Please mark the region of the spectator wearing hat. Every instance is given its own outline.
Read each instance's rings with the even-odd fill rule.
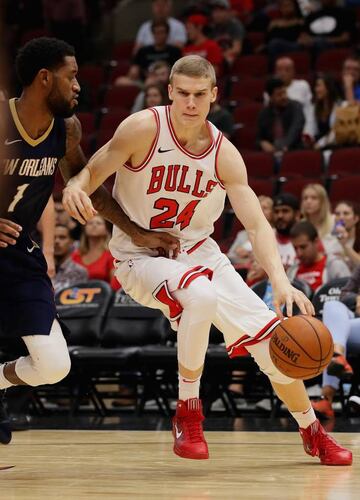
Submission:
[[[187,18],[186,26],[188,37],[190,43],[184,47],[183,52],[184,56],[193,54],[201,56],[207,59],[214,67],[218,75],[223,61],[223,55],[220,47],[216,41],[208,38],[204,33],[204,27],[207,25],[208,21],[207,17],[201,14],[193,14]]]
[[[229,65],[232,65],[235,60],[241,53],[243,45],[243,41],[246,33],[243,24],[235,17],[228,0],[212,0],[210,4],[212,8],[210,30],[210,38],[217,41],[222,50],[224,58]]]
[[[279,251],[284,268],[287,269],[295,263],[296,255],[294,247],[291,241],[290,234],[291,229],[300,218],[300,203],[297,197],[290,193],[285,192],[274,197],[273,202],[273,222]]]
[[[182,48],[186,42],[187,37],[185,27],[183,23],[175,18],[171,17],[172,1],[170,0],[152,0],[152,18],[141,25],[137,33],[134,49],[134,55],[141,47],[155,44],[154,35],[151,28],[154,21],[166,21],[169,25],[169,33],[167,39],[167,43]]]
[[[313,291],[333,279],[351,276],[350,270],[343,259],[338,257],[334,254],[327,255],[319,249],[319,238],[318,233],[314,225],[308,221],[300,221],[293,226],[290,231],[291,240],[295,250],[298,262],[289,268],[287,272],[290,282],[297,278],[307,282]]]
[[[302,131],[305,123],[305,119],[302,106],[299,102],[292,100],[288,98],[285,84],[280,78],[271,78],[267,81],[265,90],[269,96],[269,104],[262,109],[259,114],[257,128],[257,145],[262,151],[274,153],[282,153],[286,151],[302,148]]]

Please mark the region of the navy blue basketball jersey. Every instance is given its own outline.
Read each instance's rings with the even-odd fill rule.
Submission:
[[[44,209],[53,190],[55,175],[60,159],[65,156],[66,146],[66,131],[64,119],[60,118],[54,118],[49,127],[39,139],[32,139],[27,133],[20,121],[16,110],[15,99],[10,99],[7,105],[5,102],[5,113],[7,120],[7,125],[4,137],[3,154],[4,159],[0,168],[0,217],[12,220],[23,227],[23,231],[30,232],[34,229]]]

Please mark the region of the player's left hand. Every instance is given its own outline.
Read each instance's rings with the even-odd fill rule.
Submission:
[[[293,313],[293,302],[298,306],[301,313],[305,315],[314,315],[315,311],[313,305],[310,300],[306,297],[304,293],[292,286],[289,281],[283,281],[283,282],[272,284],[273,292],[273,302],[277,316],[283,320],[284,316],[281,310],[281,306],[285,304],[286,308],[286,316],[291,317]]]
[[[22,229],[23,228],[11,220],[0,218],[0,248],[5,248],[9,245],[16,245],[16,240],[19,236]]]

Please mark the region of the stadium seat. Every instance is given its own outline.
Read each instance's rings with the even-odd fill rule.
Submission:
[[[311,177],[320,179],[323,174],[323,157],[321,151],[306,150],[290,151],[284,153],[281,163],[279,174],[288,178],[303,177]]]
[[[245,151],[241,153],[247,169],[248,175],[254,178],[266,178],[268,179],[274,177],[274,170],[275,166],[274,161],[274,157],[271,153],[261,152],[253,152]]]
[[[110,111],[103,114],[100,123],[100,130],[112,130],[114,133],[118,126],[129,114],[129,110],[124,108],[118,108],[114,111]]]
[[[132,57],[132,53],[134,45],[134,41],[133,40],[129,40],[127,41],[123,41],[114,46],[112,52],[112,59],[117,60],[131,59]]]
[[[259,113],[263,107],[262,103],[253,101],[244,102],[239,104],[235,109],[234,115],[234,120],[235,124],[241,124],[241,126],[250,126],[255,127],[257,123]]]
[[[236,129],[232,141],[237,148],[241,152],[245,150],[251,150],[253,151],[257,149],[256,144],[257,126],[247,126]]]
[[[130,61],[128,60],[118,60],[115,67],[112,70],[110,75],[109,82],[111,84],[113,84],[116,79],[121,76],[123,76],[127,74],[130,67]]]
[[[274,184],[272,180],[270,179],[268,180],[260,179],[249,177],[248,181],[250,186],[254,191],[257,196],[261,195],[265,195],[271,197],[273,197],[274,193]]]
[[[344,148],[336,150],[331,155],[328,168],[328,175],[360,175],[360,147],[354,147],[352,148]]]
[[[99,93],[101,86],[105,84],[105,76],[104,69],[101,65],[95,64],[87,64],[80,66],[79,70],[78,79],[81,86],[85,86],[87,90],[91,95],[92,103],[93,106],[97,106]]]
[[[311,72],[311,61],[309,53],[305,51],[295,51],[293,52],[285,53],[278,57],[288,57],[294,61],[295,68],[296,74],[296,78],[299,78],[299,75],[307,75],[308,79]]]
[[[104,106],[111,109],[116,108],[125,108],[130,110],[133,104],[136,97],[140,90],[138,86],[134,85],[128,85],[130,86],[111,87],[106,93],[104,99]]]
[[[341,200],[348,200],[357,203],[359,202],[360,184],[360,175],[356,176],[352,176],[341,178],[331,180],[330,195],[330,199],[333,204]]]
[[[281,177],[279,185],[280,187],[280,192],[287,192],[291,193],[300,199],[302,191],[307,184],[312,183],[319,183],[320,178],[299,178],[289,179],[285,177]]]
[[[313,295],[312,302],[315,309],[315,314],[317,318],[322,318],[323,307],[325,302],[332,300],[339,300],[341,290],[347,282],[349,278],[345,277],[343,278],[339,278],[332,280],[318,288]]]
[[[84,346],[95,345],[99,343],[103,325],[112,295],[112,291],[108,283],[96,280],[88,280],[90,281],[78,283],[70,287],[63,288],[56,293],[55,298],[56,307],[60,318],[70,330],[70,336],[67,340],[70,346]]]
[[[268,72],[268,58],[264,55],[258,54],[253,55],[247,55],[241,56],[237,59],[235,61],[231,69],[231,75],[238,76],[240,80],[244,77],[248,77],[265,78]]]
[[[234,102],[249,101],[249,100],[262,102],[265,89],[265,80],[256,78],[245,78],[238,81],[233,82],[231,88],[229,100]]]
[[[343,62],[350,54],[350,49],[346,48],[332,48],[334,49],[329,49],[320,53],[317,59],[315,64],[315,68],[316,72],[323,72],[332,74],[337,73],[341,71]]]

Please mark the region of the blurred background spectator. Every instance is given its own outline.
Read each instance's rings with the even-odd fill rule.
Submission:
[[[167,43],[181,48],[186,42],[187,38],[184,24],[179,20],[171,16],[172,4],[172,0],[152,0],[152,19],[145,22],[141,25],[137,33],[134,48],[134,53],[136,53],[140,47],[154,44],[154,35],[151,28],[154,21],[166,21],[169,26],[169,31],[167,41]]]
[[[300,202],[293,194],[285,192],[276,196],[273,201],[273,220],[278,247],[282,262],[285,270],[295,263],[296,254],[290,236],[291,229],[300,217]]]
[[[105,221],[101,216],[97,215],[87,222],[81,235],[79,248],[74,251],[72,255],[72,260],[87,269],[89,279],[96,279],[105,281],[110,283],[114,272],[113,262],[113,258],[108,248],[108,243],[110,238],[110,234]]]
[[[85,282],[88,278],[88,273],[87,269],[73,261],[71,256],[73,251],[73,245],[74,241],[68,226],[61,224],[56,224],[55,231],[54,252],[56,273],[54,278],[52,280],[55,292],[64,287],[70,286],[76,283]]]
[[[313,291],[317,290],[319,287],[332,280],[338,278],[350,276],[350,271],[343,259],[333,254],[326,254],[319,249],[319,235],[314,225],[308,221],[299,221],[290,229],[290,237],[296,253],[297,262],[286,271],[291,282],[296,278],[303,280],[310,286]]]
[[[315,149],[324,149],[334,144],[335,139],[333,129],[335,121],[335,113],[336,109],[341,103],[338,90],[335,81],[331,75],[322,74],[318,74],[315,79],[314,88],[314,95],[313,99],[315,123],[315,143],[314,145]]]
[[[209,36],[218,43],[222,50],[225,61],[231,66],[237,57],[241,54],[245,35],[245,29],[240,20],[236,18],[234,13],[231,8],[230,0],[213,0],[210,2],[211,8],[211,20],[209,28]]]
[[[288,98],[285,83],[278,78],[271,78],[267,81],[265,90],[269,96],[269,104],[262,109],[258,117],[257,134],[257,143],[260,149],[266,152],[274,153],[297,149],[302,147],[302,132],[305,121],[304,115],[301,104]]]
[[[168,96],[167,87],[169,79],[170,71],[170,67],[168,63],[164,61],[157,61],[149,67],[148,75],[145,81],[145,86],[152,84],[158,84],[163,87],[164,91],[166,94],[166,98],[168,101]],[[133,113],[145,108],[145,90],[140,91],[134,101],[131,111]]]
[[[342,200],[337,203],[334,210],[335,220],[333,232],[339,243],[339,253],[345,260],[349,268],[353,270],[356,266],[360,265],[360,210],[359,205],[353,202],[345,200]]]

